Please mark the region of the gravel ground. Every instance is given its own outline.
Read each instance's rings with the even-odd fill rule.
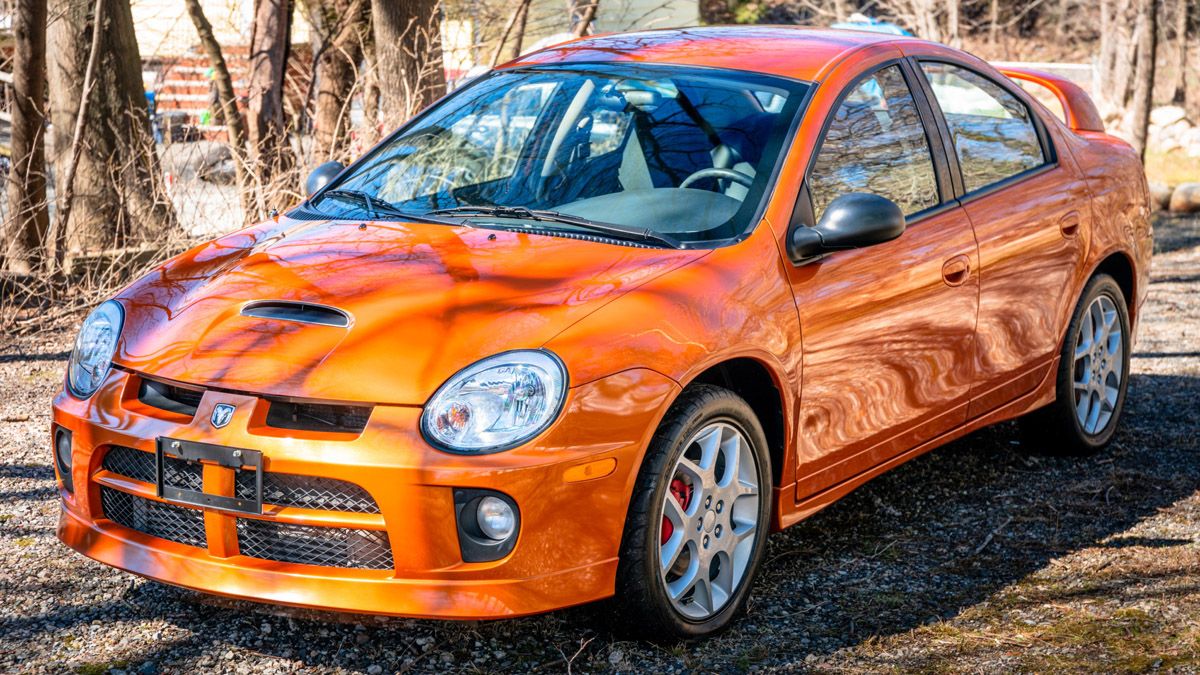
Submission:
[[[48,402],[61,379],[71,337],[58,332],[0,345],[0,670],[36,672],[221,672],[574,671],[905,670],[1143,671],[1153,669],[1200,672],[1200,448],[1196,415],[1200,397],[1200,219],[1160,221],[1150,298],[1140,330],[1125,421],[1110,450],[1084,460],[1048,459],[1022,450],[1013,424],[987,429],[887,473],[811,519],[771,538],[764,573],[747,615],[723,636],[704,642],[666,646],[628,641],[601,628],[598,609],[585,607],[517,621],[456,623],[325,614],[219,599],[135,578],[70,553],[53,537],[57,514],[48,443]]]

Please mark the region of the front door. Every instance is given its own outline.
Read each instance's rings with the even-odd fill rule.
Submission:
[[[954,200],[949,186],[938,184],[943,157],[935,155],[909,84],[914,74],[895,61],[852,84],[835,111],[806,178],[805,190],[811,197],[813,221],[817,221],[832,200],[849,192],[872,192],[898,203],[910,221],[906,232],[897,240],[867,248],[836,252],[814,262],[789,269],[800,317],[803,345],[801,408],[799,419],[797,500],[829,488],[965,421],[970,390],[974,380],[973,347],[978,296],[976,243],[968,218]]]

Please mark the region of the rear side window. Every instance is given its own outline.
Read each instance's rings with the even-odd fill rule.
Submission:
[[[934,167],[925,131],[909,89],[898,66],[889,66],[878,71],[855,86],[834,114],[808,178],[815,219],[819,220],[830,203],[839,196],[854,192],[873,193],[893,200],[907,216],[939,203],[939,196]]]
[[[930,84],[951,135],[963,176],[965,189],[969,192],[980,189],[1020,173],[1043,165],[1046,161],[1030,111],[1024,103],[996,83],[968,69],[944,63],[926,62],[920,65]]]

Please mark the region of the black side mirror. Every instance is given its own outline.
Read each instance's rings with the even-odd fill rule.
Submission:
[[[789,256],[793,262],[799,263],[832,251],[870,246],[898,238],[905,231],[905,221],[903,213],[898,205],[885,197],[867,193],[849,193],[836,198],[826,209],[821,219],[814,227],[794,226],[788,241]]]
[[[344,165],[337,161],[330,161],[321,164],[314,169],[307,178],[305,184],[305,196],[310,197],[328,184],[339,174],[344,170]]]

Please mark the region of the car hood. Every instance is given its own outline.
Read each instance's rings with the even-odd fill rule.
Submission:
[[[389,222],[301,221],[283,219],[217,239],[172,259],[116,296],[126,310],[125,327],[113,361],[120,366],[164,379],[238,391],[297,398],[421,405],[451,375],[481,358],[511,349],[535,348],[618,295],[704,255],[705,251],[641,248],[579,239],[435,224]],[[266,300],[313,303],[339,309],[350,317],[345,327],[243,315],[247,303]]]

